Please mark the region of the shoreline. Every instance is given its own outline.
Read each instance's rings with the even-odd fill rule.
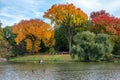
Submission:
[[[78,60],[77,56],[74,58],[76,59],[72,59],[69,54],[65,54],[61,55],[62,54],[58,54],[56,55],[35,55],[21,56],[16,57],[12,58],[10,58],[9,57],[8,62],[27,62],[40,63],[40,64],[43,63],[65,63],[78,62],[85,62],[83,61]],[[117,59],[113,61],[99,61],[102,62],[107,62],[120,63],[120,59]],[[89,61],[92,62],[94,61]]]
[[[26,56],[22,56],[11,58],[7,61],[12,62],[29,62],[40,63],[41,59],[43,62],[43,63],[47,63],[58,62],[74,62],[78,59],[72,59],[69,54],[66,54],[62,55],[32,55]]]

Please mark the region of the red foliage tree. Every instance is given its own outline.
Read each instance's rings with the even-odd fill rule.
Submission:
[[[93,23],[92,30],[97,33],[101,33],[114,34],[120,35],[120,18],[117,18],[113,16],[109,15],[109,13],[107,13],[103,10],[96,12],[92,12],[90,17]]]

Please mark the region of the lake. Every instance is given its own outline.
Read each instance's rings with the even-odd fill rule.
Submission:
[[[70,63],[45,63],[41,64],[33,63],[13,63],[8,62],[4,63],[0,63],[0,80],[120,80],[120,64],[114,63],[101,63],[103,62],[97,63],[86,63],[78,62],[74,63],[76,62]]]

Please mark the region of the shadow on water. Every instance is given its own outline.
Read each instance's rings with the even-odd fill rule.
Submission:
[[[33,63],[11,63],[5,62],[7,63],[0,63],[0,80],[120,80],[120,64],[110,63],[45,63],[41,64]]]

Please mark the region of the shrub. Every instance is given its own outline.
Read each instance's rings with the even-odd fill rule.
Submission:
[[[54,48],[50,48],[49,51],[51,55],[55,55],[56,53],[55,49]]]

